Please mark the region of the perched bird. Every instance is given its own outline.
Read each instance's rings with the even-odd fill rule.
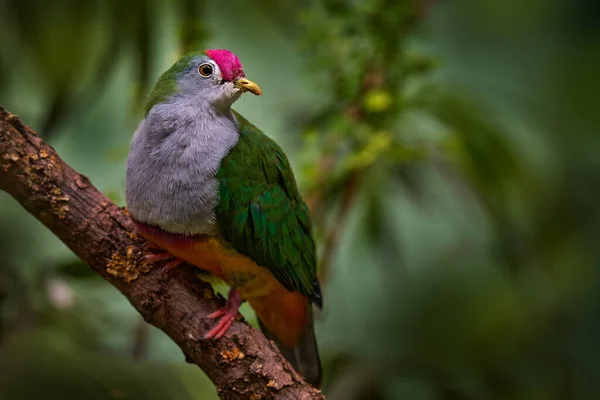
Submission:
[[[322,308],[322,296],[316,273],[316,256],[309,211],[299,192],[288,159],[280,146],[230,107],[245,91],[261,96],[261,88],[247,78],[239,60],[231,51],[220,49],[186,54],[160,77],[148,99],[145,116],[134,134],[127,162],[126,181],[126,202],[137,231],[165,253],[148,255],[152,262],[173,257],[167,269],[186,261],[223,280],[231,287],[225,307],[207,316],[219,320],[206,335],[206,339],[219,338],[225,334],[237,316],[240,304],[246,299],[255,311],[266,336],[275,341],[284,356],[310,382],[318,386],[321,379],[321,368],[313,330],[312,303]]]

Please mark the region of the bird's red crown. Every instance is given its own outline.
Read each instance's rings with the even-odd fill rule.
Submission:
[[[213,50],[206,50],[205,54],[213,60],[219,66],[223,80],[232,81],[246,76],[241,63],[237,56],[230,51],[225,49],[215,49]]]

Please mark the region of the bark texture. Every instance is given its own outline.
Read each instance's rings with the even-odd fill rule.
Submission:
[[[215,296],[211,286],[197,277],[192,266],[186,265],[177,268],[165,276],[161,270],[145,263],[146,241],[136,234],[125,210],[114,204],[95,188],[86,177],[73,170],[51,148],[17,117],[0,107],[0,190],[6,191],[49,229],[80,258],[105,279],[121,291],[147,322],[163,330],[182,349],[187,361],[198,365],[215,384],[219,396],[223,399],[325,399],[320,391],[306,383],[283,358],[274,344],[243,321],[236,321],[226,336],[216,341],[199,340],[215,322],[204,317],[224,305],[223,298]]]

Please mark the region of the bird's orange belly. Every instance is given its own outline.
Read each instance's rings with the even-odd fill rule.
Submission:
[[[207,236],[186,237],[179,235],[172,235],[141,224],[136,224],[140,233],[149,240],[167,251],[172,255],[188,262],[220,278],[232,287],[236,287],[243,298],[248,300],[262,322],[284,343],[289,346],[293,346],[297,341],[308,319],[307,310],[307,298],[301,293],[296,291],[292,292],[284,288],[268,269],[258,265],[251,259],[237,252],[227,243],[215,237]]]
[[[275,278],[268,269],[257,265],[252,259],[237,252],[227,243],[215,237],[207,236],[184,237],[177,235],[177,237],[147,230],[137,230],[149,240],[167,251],[174,256],[186,261],[218,277],[231,286],[236,287],[244,298],[265,296],[275,290],[283,287]]]

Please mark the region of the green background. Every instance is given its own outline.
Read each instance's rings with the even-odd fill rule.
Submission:
[[[240,57],[248,77],[262,86],[263,97],[245,96],[234,107],[284,147],[293,165],[302,191],[311,203],[320,253],[325,307],[317,316],[316,329],[325,371],[324,393],[331,399],[594,399],[600,397],[600,284],[598,277],[600,246],[600,148],[598,95],[600,87],[600,9],[595,2],[523,1],[318,0],[291,2],[272,0],[142,1],[0,0],[0,103],[38,131],[66,161],[119,204],[124,205],[124,165],[131,136],[143,114],[143,99],[158,76],[186,50],[227,47]],[[117,291],[94,274],[8,195],[0,192],[0,399],[216,399],[214,387],[198,368],[186,364],[180,350],[160,331],[148,326]],[[245,304],[242,311],[253,321],[252,312]]]

